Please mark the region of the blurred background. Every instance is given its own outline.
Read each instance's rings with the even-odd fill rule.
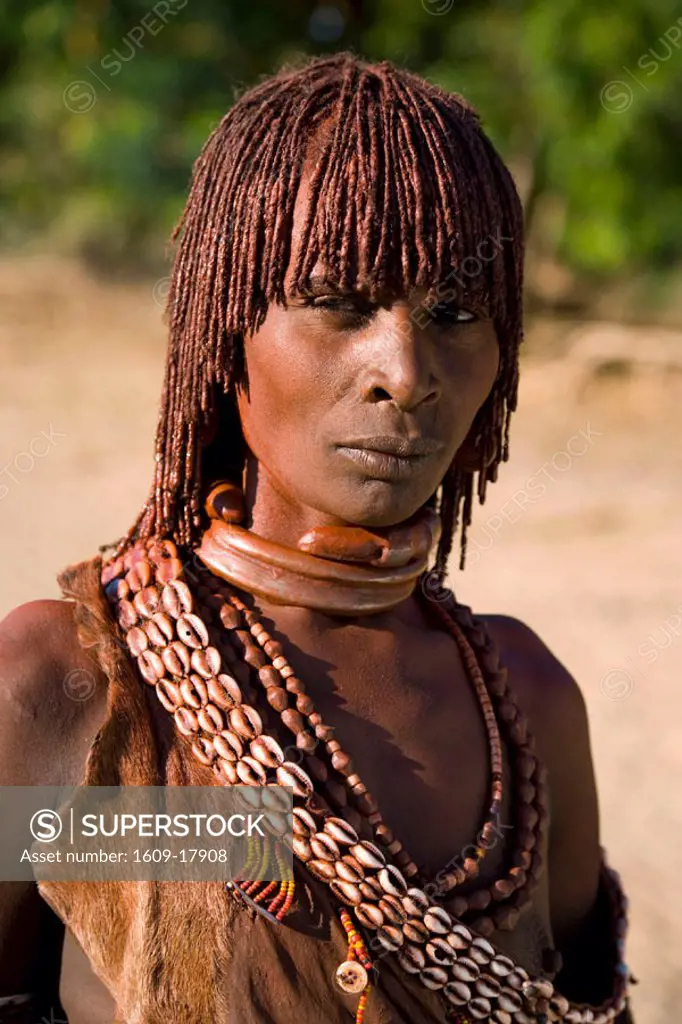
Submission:
[[[682,894],[676,860],[682,837],[680,695],[676,688],[682,648],[682,559],[680,538],[682,391],[682,7],[667,0],[533,0],[335,0],[317,5],[305,0],[118,0],[5,0],[0,9],[0,364],[4,368],[0,413],[0,615],[29,598],[56,596],[55,572],[121,536],[145,498],[152,467],[153,435],[166,336],[162,316],[169,271],[167,237],[183,206],[192,163],[211,128],[244,88],[296,56],[346,49],[408,66],[472,101],[514,173],[526,207],[528,230],[527,328],[519,409],[512,427],[511,458],[472,525],[468,567],[452,576],[457,595],[480,612],[506,612],[528,621],[579,679],[588,705],[601,803],[603,841],[631,896],[629,962],[640,982],[633,997],[638,1023],[677,1020],[681,1003]]]

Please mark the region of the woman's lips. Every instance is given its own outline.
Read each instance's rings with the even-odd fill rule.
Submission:
[[[356,448],[348,446],[339,446],[338,450],[342,456],[353,462],[363,470],[367,475],[376,479],[392,482],[401,482],[409,479],[416,474],[430,457],[429,455],[400,456],[365,448]]]

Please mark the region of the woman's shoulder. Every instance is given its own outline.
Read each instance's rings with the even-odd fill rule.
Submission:
[[[501,662],[507,669],[510,688],[525,712],[541,759],[547,768],[555,812],[560,807],[573,809],[575,794],[580,790],[588,794],[594,788],[593,771],[587,705],[579,683],[542,638],[527,624],[511,616],[488,615],[481,616],[498,650]]]
[[[541,719],[546,726],[562,724],[567,713],[572,718],[586,714],[584,697],[578,682],[545,642],[530,626],[518,619],[507,615],[492,614],[477,616],[485,625],[499,652],[501,662],[508,669],[510,685],[530,716]]]
[[[78,768],[80,747],[94,732],[106,706],[107,680],[93,654],[82,647],[79,641],[74,601],[45,599],[27,602],[13,609],[0,623],[0,771],[3,784],[69,784],[70,768]]]

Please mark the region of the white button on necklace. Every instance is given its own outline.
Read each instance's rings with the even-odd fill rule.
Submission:
[[[368,983],[368,975],[366,970],[359,962],[347,960],[340,964],[335,973],[335,980],[338,987],[343,991],[349,994],[359,994],[364,990]]]

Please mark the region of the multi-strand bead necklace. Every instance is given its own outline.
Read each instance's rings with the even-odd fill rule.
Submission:
[[[625,1006],[628,971],[622,959],[627,909],[617,875],[604,865],[604,880],[610,894],[617,953],[612,995],[600,1008],[568,1003],[546,977],[533,977],[487,941],[496,928],[513,928],[538,879],[546,811],[543,773],[525,717],[513,697],[491,641],[480,622],[464,606],[428,602],[438,620],[454,637],[481,707],[489,739],[491,779],[490,805],[472,856],[445,874],[444,895],[476,876],[500,809],[503,793],[501,729],[512,760],[516,840],[507,874],[485,889],[452,899],[450,913],[436,901],[411,857],[383,819],[376,802],[286,658],[282,645],[271,637],[256,612],[233,587],[204,568],[193,569],[191,587],[174,543],[159,538],[137,542],[103,569],[102,581],[138,670],[189,741],[194,756],[213,771],[223,785],[288,786],[294,793],[293,829],[289,842],[298,861],[327,885],[345,912],[342,921],[349,938],[349,956],[338,980],[341,987],[359,985],[356,962],[365,973],[371,965],[364,942],[350,916],[373,937],[373,947],[395,955],[401,967],[428,988],[439,991],[456,1020],[491,1020],[501,1024],[565,1021],[569,1024],[610,1024]],[[293,900],[293,887],[277,891],[252,890],[253,902],[269,900],[279,921]],[[281,746],[282,726],[293,737],[296,761]],[[360,1020],[367,1001],[367,977],[361,976]]]

